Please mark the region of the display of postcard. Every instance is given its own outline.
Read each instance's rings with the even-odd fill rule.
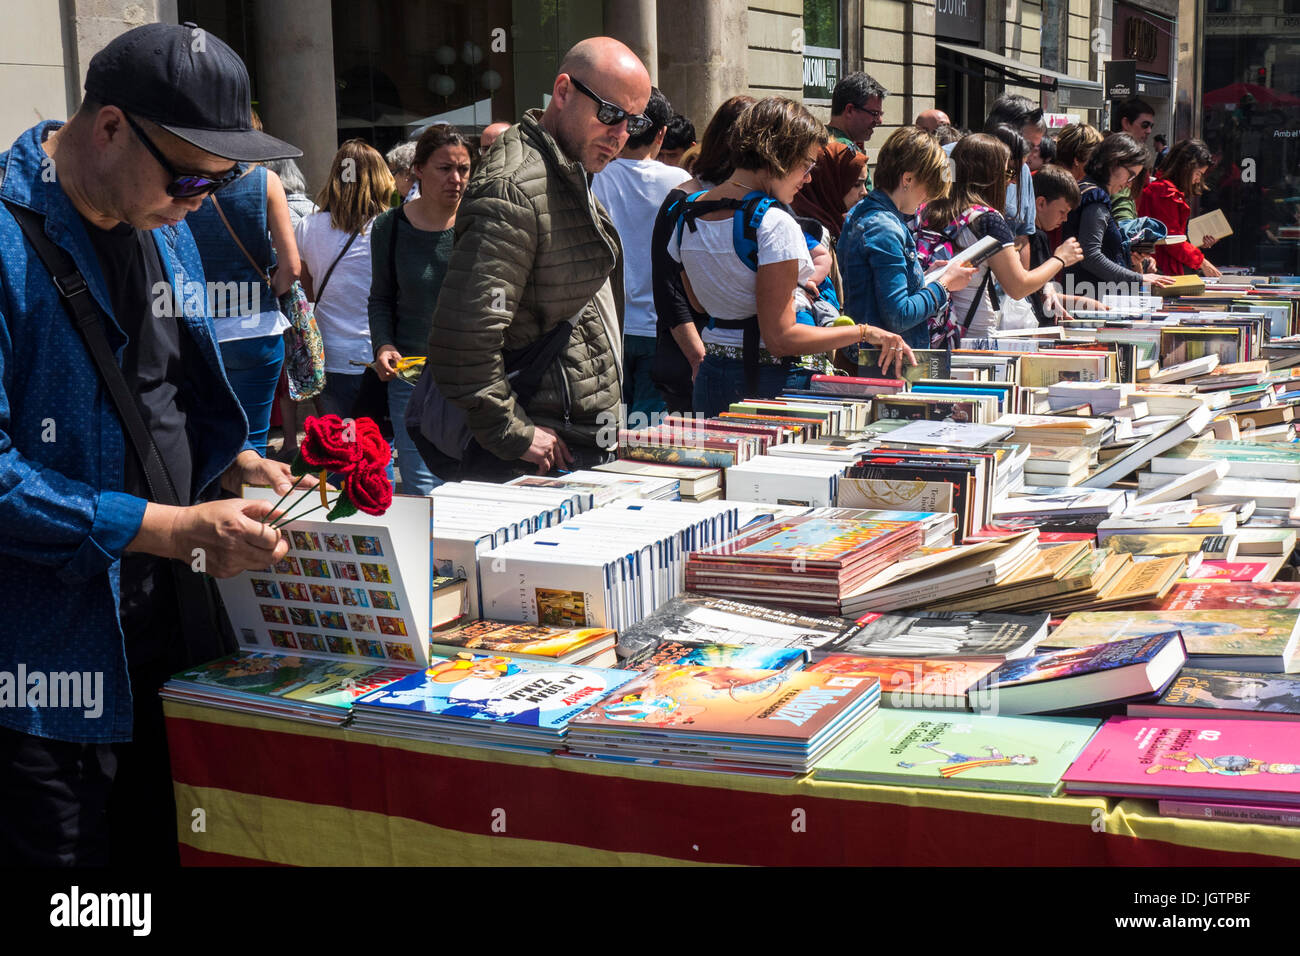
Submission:
[[[883,710],[819,762],[815,771],[816,778],[875,784],[1018,793],[1052,796],[1061,790],[1061,778],[1098,728],[1099,720],[1073,718],[1006,717],[977,714],[939,714],[918,710]]]
[[[360,513],[334,522],[307,518],[291,520],[283,533],[291,548],[275,566],[216,581],[242,650],[287,651],[312,656],[424,666],[428,660],[428,637],[432,616],[432,499],[425,497],[397,495],[383,517]],[[275,502],[280,497],[270,488],[245,487],[245,498]]]

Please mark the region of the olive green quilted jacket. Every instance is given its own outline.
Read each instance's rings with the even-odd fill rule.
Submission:
[[[503,133],[473,176],[457,213],[455,244],[435,310],[428,345],[428,359],[437,384],[447,399],[465,410],[470,428],[481,446],[503,460],[517,461],[531,444],[535,424],[554,428],[567,443],[595,447],[597,432],[619,412],[621,382],[617,354],[592,298],[610,280],[622,322],[621,246],[611,220],[592,195],[584,167],[566,158],[554,139],[539,125],[540,110],[529,110],[520,123]],[[501,350],[522,348],[582,310],[563,357],[551,369],[526,407],[521,407],[506,379]]]

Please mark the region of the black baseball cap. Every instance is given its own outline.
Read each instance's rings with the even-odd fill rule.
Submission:
[[[135,116],[146,118],[180,138],[217,157],[244,162],[258,162],[303,156],[300,149],[251,127],[250,79],[242,59],[218,37],[188,22],[180,25],[158,23],[143,25],[118,36],[91,59],[85,81],[86,95],[101,104],[115,106]]]

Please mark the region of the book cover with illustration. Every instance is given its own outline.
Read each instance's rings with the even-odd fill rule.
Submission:
[[[1213,582],[1176,584],[1163,599],[1137,606],[1141,609],[1165,611],[1252,609],[1300,610],[1300,582],[1273,581],[1253,583]]]
[[[648,657],[637,665],[641,670],[670,665],[697,665],[767,670],[780,670],[789,666],[797,667],[808,661],[808,652],[802,648],[710,643],[692,644],[675,641],[664,641],[654,648]]]
[[[461,648],[484,651],[523,653],[542,658],[558,659],[586,647],[592,647],[615,637],[616,632],[610,629],[586,627],[566,628],[537,624],[479,620],[451,630],[433,632],[431,642],[435,648]]]
[[[921,706],[949,709],[967,707],[967,692],[985,679],[1003,663],[1003,657],[966,657],[957,659],[885,657],[875,658],[846,654],[831,654],[806,668],[806,672],[856,677],[876,677],[881,684],[881,706],[903,708]]]
[[[1185,715],[1222,718],[1250,718],[1261,714],[1270,719],[1300,719],[1300,677],[1264,673],[1193,668],[1183,668],[1157,703],[1131,704],[1128,709],[1129,716],[1176,716]]]
[[[1022,793],[1049,796],[1059,792],[1061,777],[1098,728],[1098,720],[1075,718],[1007,717],[976,714],[937,714],[929,711],[885,710],[845,740],[818,763],[814,774],[819,778],[854,782]]]
[[[1152,662],[1167,645],[1179,642],[1179,632],[1173,631],[1102,644],[1048,652],[1007,662],[999,668],[990,681],[991,687],[1006,688],[1076,676]]]
[[[1141,797],[1174,796],[1294,805],[1300,803],[1300,738],[1293,723],[1284,721],[1132,717],[1110,717],[1064,776],[1067,793]]]
[[[800,516],[773,522],[749,533],[738,536],[713,547],[694,553],[690,560],[703,564],[729,564],[749,562],[789,564],[798,559],[809,569],[838,570],[891,544],[900,546],[920,536],[920,525],[912,522],[823,518],[815,516]]]
[[[1049,614],[1017,615],[982,612],[937,612],[865,613],[829,651],[875,657],[988,656],[997,655],[1010,659],[1028,654],[1047,633]]]
[[[349,709],[355,699],[363,694],[411,674],[411,669],[291,655],[254,652],[240,652],[230,656],[179,672],[165,685],[167,690],[185,693],[211,694],[236,700],[242,698],[280,698],[318,707]]]
[[[1175,630],[1180,631],[1193,663],[1202,666],[1234,667],[1244,662],[1254,662],[1256,670],[1288,671],[1294,663],[1300,610],[1232,610],[1158,611],[1084,611],[1072,613],[1043,643],[1043,649],[1078,647]]]
[[[557,735],[562,734],[570,718],[637,676],[632,670],[559,665],[487,655],[464,653],[448,658],[432,658],[430,666],[356,700],[356,711],[387,712],[534,728]]]
[[[682,734],[785,740],[797,746],[807,746],[841,717],[858,708],[879,689],[877,679],[809,673],[790,669],[781,670],[685,665],[667,665],[642,672],[633,680],[571,720],[574,730],[661,731]]]
[[[721,597],[687,592],[671,599],[639,623],[620,632],[618,643],[619,656],[630,664],[638,664],[662,642],[667,641],[701,644],[750,645],[808,650],[826,647],[842,635],[850,623],[844,618],[807,615]]]

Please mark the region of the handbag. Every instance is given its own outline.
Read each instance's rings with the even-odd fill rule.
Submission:
[[[300,282],[296,280],[278,300],[279,309],[289,321],[289,328],[284,332],[285,344],[285,357],[284,366],[291,400],[298,402],[313,398],[323,390],[325,381],[324,348],[312,307]],[[237,236],[214,194],[210,198],[216,211],[234,242],[268,287],[272,284],[268,275],[261,269]]]
[[[147,426],[105,334],[102,315],[83,276],[70,256],[44,234],[44,216],[5,200],[7,206],[55,283],[61,302],[80,335],[121,422],[129,445],[138,459],[151,501],[172,506],[182,506],[175,485]],[[184,667],[211,660],[233,653],[239,647],[209,575],[195,572],[182,561],[166,560],[174,580],[186,655]]]

